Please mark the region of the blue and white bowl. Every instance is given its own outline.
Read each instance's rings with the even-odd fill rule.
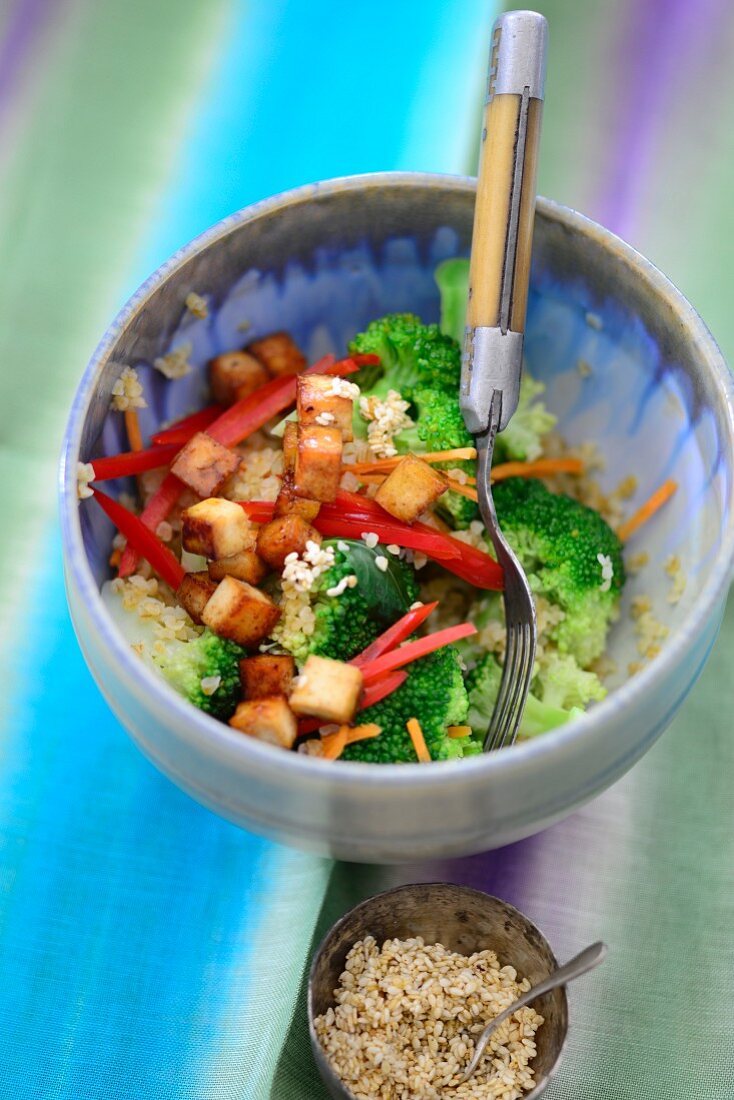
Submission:
[[[99,598],[113,531],[93,501],[76,502],[76,462],[124,448],[119,415],[110,413],[110,393],[123,363],[140,369],[150,404],[141,417],[144,431],[199,405],[205,398],[204,364],[211,356],[278,328],[290,331],[312,360],[326,352],[343,353],[347,340],[372,318],[387,311],[410,310],[435,321],[439,304],[432,273],[439,260],[469,252],[474,196],[472,179],[398,172],[343,179],[301,188],[233,214],[175,255],[146,282],[114,321],[83,375],[67,428],[60,471],[65,570],[71,614],[89,667],[114,711],[147,756],[170,778],[200,802],[240,825],[313,851],[355,861],[390,861],[464,854],[509,843],[542,829],[601,792],[636,762],[669,724],[702,670],[718,631],[733,563],[734,390],[726,364],[700,317],[663,275],[625,243],[581,215],[543,199],[538,202],[526,348],[529,370],[547,383],[547,403],[559,417],[559,429],[571,443],[593,440],[607,458],[601,484],[612,490],[627,473],[639,478],[633,507],[669,476],[680,484],[674,498],[630,547],[649,552],[649,565],[628,582],[621,619],[611,634],[610,653],[619,669],[607,700],[565,727],[497,754],[443,764],[377,766],[325,761],[283,752],[243,736],[188,705],[132,653]],[[638,657],[629,601],[645,592],[670,632],[659,656],[629,679],[624,672]],[[183,343],[191,345],[190,360],[198,370],[185,379],[168,383],[152,366],[154,358]],[[671,606],[663,562],[674,552],[681,560],[688,582],[682,601]],[[197,321],[183,308],[191,290],[208,298],[209,318]],[[592,366],[588,378],[578,368],[579,359]]]

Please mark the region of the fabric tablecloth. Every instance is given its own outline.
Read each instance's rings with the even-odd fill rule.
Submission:
[[[145,761],[107,710],[77,650],[65,605],[55,509],[55,465],[65,416],[84,363],[118,305],[173,249],[231,210],[286,187],[333,175],[392,168],[462,171],[472,168],[489,30],[496,11],[486,0],[94,0],[6,0],[0,7],[0,478],[3,488],[0,569],[1,654],[0,837],[0,1098],[287,1100],[324,1097],[306,1043],[303,998],[304,973],[313,945],[343,910],[368,894],[404,881],[441,878],[476,885],[516,904],[540,924],[562,958],[592,939],[604,938],[612,950],[602,971],[572,987],[572,1030],[565,1060],[547,1095],[553,1100],[727,1100],[734,1095],[734,1040],[730,1005],[734,984],[734,742],[731,725],[734,613],[729,613],[712,659],[673,727],[634,770],[602,797],[545,833],[497,852],[456,861],[391,868],[337,864],[269,843],[223,822],[181,793]],[[728,353],[734,352],[730,286],[734,135],[732,121],[734,11],[725,0],[547,0],[551,42],[540,191],[604,221],[656,261],[693,300]]]

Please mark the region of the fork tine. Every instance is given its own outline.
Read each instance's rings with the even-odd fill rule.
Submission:
[[[506,714],[513,695],[518,661],[518,642],[516,624],[512,621],[507,628],[507,639],[504,665],[499,689],[487,735],[488,751],[501,746],[506,723]]]
[[[523,704],[527,694],[532,673],[531,635],[527,624],[522,624],[522,638],[521,659],[516,671],[517,679],[511,707],[507,717],[502,747],[513,743],[516,737],[523,711]]]

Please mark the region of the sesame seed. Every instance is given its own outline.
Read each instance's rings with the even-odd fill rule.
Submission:
[[[379,570],[383,572],[387,571],[389,566],[389,562],[387,558],[381,555],[377,555],[375,559],[375,564]]]

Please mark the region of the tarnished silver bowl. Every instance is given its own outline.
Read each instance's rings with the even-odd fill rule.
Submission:
[[[503,964],[511,965],[534,986],[559,966],[550,945],[540,931],[526,916],[504,901],[471,888],[447,883],[421,883],[402,886],[367,899],[350,910],[331,928],[314,955],[309,976],[307,1008],[310,1039],[316,1064],[330,1094],[337,1100],[355,1100],[354,1094],[335,1072],[316,1035],[314,1020],[334,1004],[333,990],[338,986],[347,955],[354,943],[371,934],[379,944],[390,938],[404,939],[419,936],[428,944],[440,943],[449,949],[467,955],[486,949],[494,951]],[[536,1085],[524,1100],[533,1100],[544,1091],[560,1061],[568,1029],[568,1003],[565,987],[559,987],[533,1003],[545,1020],[536,1033],[537,1054],[533,1061]]]

